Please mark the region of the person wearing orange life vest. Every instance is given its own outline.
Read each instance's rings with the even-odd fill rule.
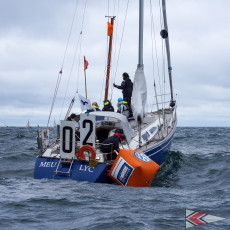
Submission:
[[[118,108],[117,112],[120,113],[128,118],[130,114],[129,112],[129,108],[128,103],[121,98],[118,98],[118,105],[117,103]]]

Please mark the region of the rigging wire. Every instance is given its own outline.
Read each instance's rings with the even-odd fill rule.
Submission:
[[[77,52],[80,39],[80,35],[78,38],[77,45],[75,51],[73,60],[71,68],[69,75],[68,81],[65,92],[65,97],[64,95],[61,111],[59,117],[59,121],[60,119],[64,105],[66,98],[67,91],[69,87],[70,77],[71,79],[73,69],[75,62]]]
[[[114,82],[115,82],[117,71],[119,60],[121,48],[123,39],[124,32],[126,21],[127,15],[129,4],[129,0],[127,2],[127,3],[125,15],[125,19],[124,20],[122,32],[120,44],[118,55],[117,62],[115,70],[115,75]],[[113,91],[113,87],[112,89],[111,95],[111,99],[112,101]]]
[[[82,43],[82,30],[80,33],[80,46],[79,57],[78,66],[78,70],[77,85],[77,89],[75,95],[78,93],[79,82],[80,70],[81,57]]]
[[[153,12],[152,1],[150,0],[150,9],[151,25],[151,32],[152,48],[152,54],[153,70],[153,74],[154,86],[154,90],[156,101],[157,111],[159,111],[159,107],[158,98],[156,87],[154,72],[154,65],[153,44],[154,43],[155,45],[156,60],[157,64],[158,77],[160,78],[159,69],[158,53],[157,52],[156,43],[155,27],[153,17]],[[157,113],[158,115],[159,123],[161,126],[160,116],[160,115],[161,114]],[[153,34],[154,36],[154,40],[155,42],[153,42]],[[160,88],[160,94],[161,92],[161,86]]]
[[[49,123],[53,109],[55,102],[57,94],[61,79],[62,73],[62,68],[59,72],[57,80],[55,89],[53,98],[52,102],[49,116],[47,124],[47,129],[49,124]]]
[[[163,39],[161,39],[162,45],[161,44],[162,59],[162,74],[164,73],[164,69],[163,71],[164,65],[164,43]],[[162,29],[163,27],[162,11],[161,0],[159,0],[159,5],[160,19],[160,23]],[[165,95],[164,88],[164,78],[162,78],[163,94],[161,92],[162,97],[161,95],[161,102],[162,102],[164,101],[163,96],[164,93]],[[162,112],[163,110],[163,103],[162,105]]]
[[[68,50],[69,42],[72,31],[73,26],[76,13],[77,6],[78,4],[78,0],[76,2],[76,4],[74,14],[74,16],[71,24],[70,31],[68,37],[66,46],[62,62],[61,69],[59,72],[57,80],[55,89],[53,98],[52,102],[49,116],[47,124],[47,128],[48,127],[50,119],[52,114],[53,108],[55,103],[58,90],[60,85],[62,74],[63,69],[66,57],[67,51]]]
[[[110,92],[112,92],[113,88],[113,82],[114,82],[113,80],[115,76],[115,67],[114,69],[116,59],[117,47],[117,40],[118,34],[117,36],[118,27],[119,11],[119,0],[117,6],[116,22],[116,27],[115,27],[116,29],[114,35],[115,33],[114,40],[115,40],[114,43],[115,43],[114,48],[114,54],[112,60],[113,64],[112,65],[111,77],[112,76],[110,79]],[[116,0],[115,0],[113,12],[113,15],[115,15],[115,12]]]
[[[160,78],[159,61],[157,48],[156,41],[155,27],[153,17],[153,10],[152,1],[150,0],[150,9],[151,25],[151,36],[152,44],[151,42],[152,46],[152,54],[153,70],[153,74],[154,86],[156,89],[156,83],[154,75],[155,75],[154,72],[155,72],[154,65],[153,48],[154,50],[153,45],[154,44],[155,44],[155,49],[156,59],[157,71],[159,80],[160,82]],[[155,95],[156,99],[157,107],[158,107],[158,99],[156,95]],[[160,92],[161,95],[161,84],[159,84]],[[154,43],[153,41],[153,35],[154,37]],[[159,108],[157,108],[158,109],[159,111]],[[154,93],[156,94],[156,92]]]
[[[85,2],[85,4],[83,14],[82,24],[81,28],[80,37],[80,48],[79,59],[78,72],[77,85],[77,89],[74,96],[75,98],[75,96],[78,92],[79,83],[80,69],[80,64],[82,45],[82,36],[84,23],[85,17],[85,13],[87,4],[87,0]]]

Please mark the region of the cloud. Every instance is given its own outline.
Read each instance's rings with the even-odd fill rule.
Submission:
[[[60,0],[38,1],[23,0],[17,1],[9,0],[0,2],[1,11],[0,20],[0,83],[0,124],[6,122],[10,125],[24,125],[30,118],[36,126],[38,122],[46,125],[56,84],[58,74],[62,66],[68,38],[75,8],[77,1],[68,0],[64,1]],[[173,72],[174,91],[178,96],[178,124],[185,126],[229,126],[228,118],[230,114],[229,94],[230,82],[229,74],[230,68],[228,63],[230,46],[228,39],[230,35],[229,23],[230,17],[228,10],[230,6],[230,2],[226,0],[220,2],[215,0],[206,1],[201,0],[198,5],[196,0],[181,1],[177,0],[167,1],[168,22]],[[122,43],[121,41],[127,1],[119,1],[119,6],[114,7],[114,1],[110,1],[110,12],[106,1],[98,1],[88,0],[86,9],[84,23],[82,20],[84,11],[85,1],[78,1],[78,7],[64,62],[63,73],[55,105],[53,117],[57,120],[64,116],[71,99],[75,96],[77,91],[84,96],[85,92],[84,84],[83,59],[84,54],[89,63],[87,71],[87,83],[88,96],[92,101],[96,101],[102,105],[104,95],[103,91],[105,80],[108,43],[106,33],[106,15],[116,15],[115,24],[118,28],[114,33],[113,53],[110,86],[113,81],[120,85],[122,72],[128,72],[133,80],[137,64],[138,45],[138,20],[137,5],[135,1],[130,1],[128,11]],[[164,83],[158,81],[157,61],[154,60],[154,69],[152,63],[152,46],[149,2],[145,2],[144,53],[144,59],[145,73],[148,85],[148,99],[147,110],[151,110],[155,102],[153,86],[153,79],[155,78],[159,94],[163,93]],[[162,62],[161,41],[159,37],[160,25],[158,3],[152,2],[154,7],[155,31],[158,48],[153,47],[153,53],[154,59],[158,55],[158,63],[160,74],[162,74]],[[115,106],[117,98],[121,96],[121,91],[114,88],[112,98]],[[83,28],[81,50],[79,41],[82,24]],[[79,106],[76,102],[75,111],[79,111]],[[168,79],[167,74],[165,80],[168,86]],[[75,62],[72,61],[76,52]],[[166,86],[166,93],[170,92]],[[80,56],[80,69],[78,67]]]

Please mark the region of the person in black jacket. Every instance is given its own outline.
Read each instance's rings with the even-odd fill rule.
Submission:
[[[114,108],[109,100],[105,100],[104,102],[104,106],[102,110],[103,111],[107,111],[114,112]]]
[[[127,102],[128,104],[129,109],[130,117],[132,116],[131,101],[132,94],[133,88],[133,84],[129,77],[129,76],[125,71],[122,76],[123,76],[123,81],[120,86],[115,84],[114,82],[113,85],[113,86],[119,89],[122,89],[123,99],[123,100]]]
[[[114,135],[104,140],[102,144],[100,146],[100,150],[104,153],[110,153],[112,154],[107,156],[108,160],[110,160],[115,159],[117,155],[116,154],[114,151],[114,150],[118,151],[119,147],[119,143],[124,140],[125,140],[125,135],[123,134],[123,130],[117,129]]]

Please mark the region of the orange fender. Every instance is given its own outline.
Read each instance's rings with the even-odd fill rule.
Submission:
[[[108,176],[119,185],[127,186],[140,187],[149,187],[155,175],[159,169],[160,167],[158,164],[153,161],[140,150],[131,150],[121,149],[109,172]]]

